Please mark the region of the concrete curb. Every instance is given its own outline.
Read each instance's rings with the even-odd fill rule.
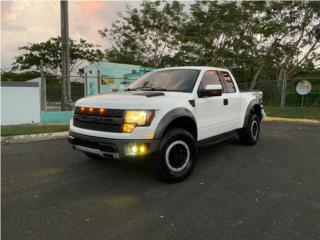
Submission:
[[[63,138],[68,136],[68,131],[64,132],[59,132],[45,133],[35,134],[21,135],[9,136],[1,137],[1,143],[3,144],[16,143],[27,142],[45,140],[50,139]]]
[[[263,121],[272,122],[284,122],[299,123],[320,125],[320,120],[312,119],[306,119],[294,118],[290,118],[274,117],[268,116],[263,119]]]

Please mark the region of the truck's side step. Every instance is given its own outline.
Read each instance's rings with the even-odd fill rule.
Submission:
[[[214,144],[221,142],[237,135],[238,135],[237,131],[235,130],[225,133],[212,137],[205,139],[199,141],[198,144],[199,147],[203,147]]]

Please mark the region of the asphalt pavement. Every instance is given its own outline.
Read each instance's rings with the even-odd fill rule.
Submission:
[[[65,139],[59,139],[25,143],[2,145],[2,161],[1,171],[2,177],[1,192],[2,208],[1,231],[2,239],[60,239],[132,239],[136,240],[171,239],[187,240],[216,239],[260,239],[320,239],[320,126],[283,123],[263,123],[260,142],[254,147],[239,145],[237,137],[200,150],[200,154],[195,171],[186,181],[175,184],[167,184],[154,179],[146,162],[110,160],[95,161],[72,149]]]

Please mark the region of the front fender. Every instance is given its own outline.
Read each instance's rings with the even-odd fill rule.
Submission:
[[[185,108],[175,108],[166,113],[162,118],[159,123],[156,129],[154,136],[154,138],[161,138],[163,135],[165,131],[171,122],[181,117],[187,117],[192,119],[196,127],[196,121],[194,116],[191,111]]]

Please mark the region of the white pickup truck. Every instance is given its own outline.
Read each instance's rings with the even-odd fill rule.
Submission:
[[[232,73],[226,69],[210,67],[174,67],[156,70],[145,75],[133,83],[123,92],[117,92],[82,98],[75,103],[74,116],[70,123],[69,141],[75,150],[81,151],[93,159],[103,158],[127,159],[148,157],[157,176],[166,181],[171,182],[181,181],[190,175],[196,163],[198,148],[203,145],[214,143],[238,135],[241,143],[248,145],[254,145],[259,139],[260,125],[263,115],[261,92],[240,92]]]

